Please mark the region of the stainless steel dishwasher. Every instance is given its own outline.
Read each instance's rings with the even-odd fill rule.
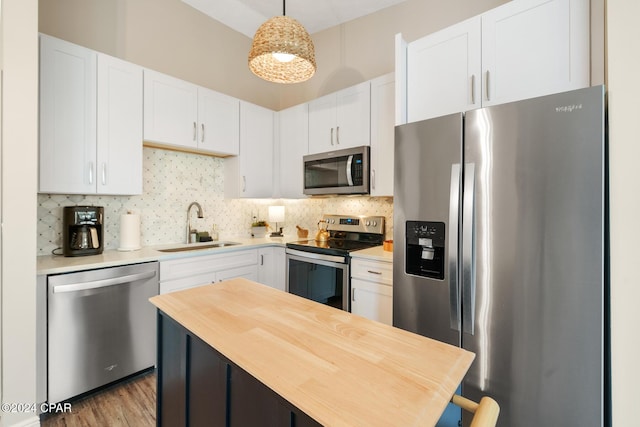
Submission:
[[[48,300],[48,403],[58,403],[155,365],[156,311],[148,299],[159,293],[158,262],[138,264],[48,276],[47,296]]]

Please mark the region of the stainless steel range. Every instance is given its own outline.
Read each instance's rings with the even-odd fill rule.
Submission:
[[[384,238],[384,229],[385,217],[378,216],[324,215],[323,220],[326,225],[329,235],[328,239],[319,241],[312,239],[287,243],[287,291],[300,296],[350,312],[350,252],[375,246],[382,245]]]

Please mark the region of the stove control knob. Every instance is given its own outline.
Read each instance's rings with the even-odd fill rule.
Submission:
[[[374,227],[377,226],[377,221],[373,221],[372,224]]]
[[[366,226],[370,226],[371,222],[370,224],[370,221],[366,221],[365,225],[366,223]]]

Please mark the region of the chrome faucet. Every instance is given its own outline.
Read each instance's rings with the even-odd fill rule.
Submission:
[[[195,202],[193,202],[188,206],[187,211],[187,215],[186,236],[186,243],[190,243],[191,222],[190,221],[190,212],[192,207],[195,206],[197,207],[197,212],[198,218],[203,218],[203,212],[202,208],[199,203]]]

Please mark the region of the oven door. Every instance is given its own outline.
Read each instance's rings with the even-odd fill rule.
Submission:
[[[287,248],[287,292],[349,312],[349,269],[348,258],[307,252]]]

